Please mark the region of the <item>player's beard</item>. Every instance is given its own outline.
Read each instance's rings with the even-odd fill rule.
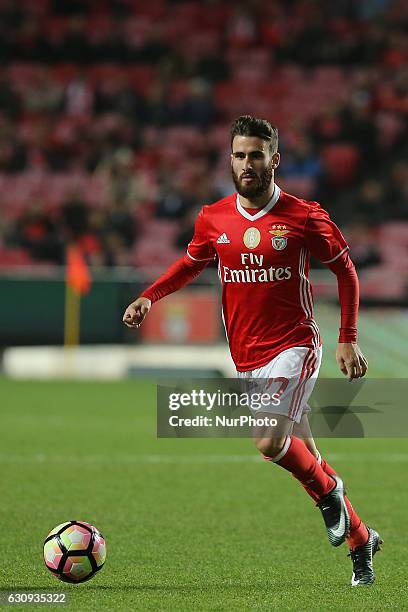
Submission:
[[[273,176],[272,159],[270,164],[264,169],[260,175],[254,172],[251,173],[255,179],[251,185],[243,185],[241,180],[232,167],[232,177],[238,194],[248,199],[256,199],[260,197],[269,189]]]

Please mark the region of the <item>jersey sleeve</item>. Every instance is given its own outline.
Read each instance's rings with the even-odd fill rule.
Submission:
[[[149,299],[154,303],[166,296],[180,289],[190,282],[201,273],[208,263],[207,261],[199,262],[194,261],[185,254],[175,262],[149,287],[142,293],[140,297],[145,297]]]
[[[315,203],[313,207],[309,212],[305,227],[305,239],[306,245],[311,254],[325,264],[330,264],[334,262],[346,252],[350,249],[343,235],[338,227],[331,219],[327,211],[321,208],[319,204]]]
[[[339,342],[357,342],[357,323],[359,303],[359,284],[354,265],[349,256],[349,247],[343,235],[338,227],[330,218],[329,214],[315,202],[309,213],[305,227],[305,240],[309,251],[330,269],[337,277],[339,298],[341,310],[341,322],[339,338]]]
[[[205,217],[205,207],[203,207],[197,217],[195,225],[194,235],[187,248],[187,256],[192,260],[206,262],[213,260],[216,256],[216,252],[209,240],[207,227]]]

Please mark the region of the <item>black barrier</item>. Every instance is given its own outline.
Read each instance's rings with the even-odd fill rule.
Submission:
[[[64,314],[65,284],[63,278],[29,278],[21,275],[20,277],[0,278],[1,292],[2,297],[0,307],[0,345],[61,345],[64,341]],[[134,341],[134,337],[121,322],[125,307],[141,291],[141,284],[121,281],[107,275],[102,278],[94,276],[90,292],[81,298],[81,344],[120,343],[128,339]],[[26,315],[20,315],[23,306]],[[29,300],[29,307],[25,308]]]

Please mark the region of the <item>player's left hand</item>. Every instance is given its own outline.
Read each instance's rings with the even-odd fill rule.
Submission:
[[[368,368],[368,363],[357,343],[339,343],[336,352],[336,360],[342,373],[347,376],[348,380],[350,381],[355,378],[363,377],[366,373]]]

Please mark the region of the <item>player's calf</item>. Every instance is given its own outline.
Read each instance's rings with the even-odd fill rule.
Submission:
[[[282,452],[288,442],[288,437],[293,427],[293,423],[286,415],[274,414],[264,412],[256,414],[261,422],[265,416],[269,418],[269,422],[273,421],[275,426],[267,425],[262,425],[254,427],[253,431],[253,435],[257,449],[261,452],[264,457],[269,460],[275,460]]]
[[[274,460],[282,451],[287,439],[287,435],[270,438],[258,438],[254,441],[257,448],[266,460]]]

